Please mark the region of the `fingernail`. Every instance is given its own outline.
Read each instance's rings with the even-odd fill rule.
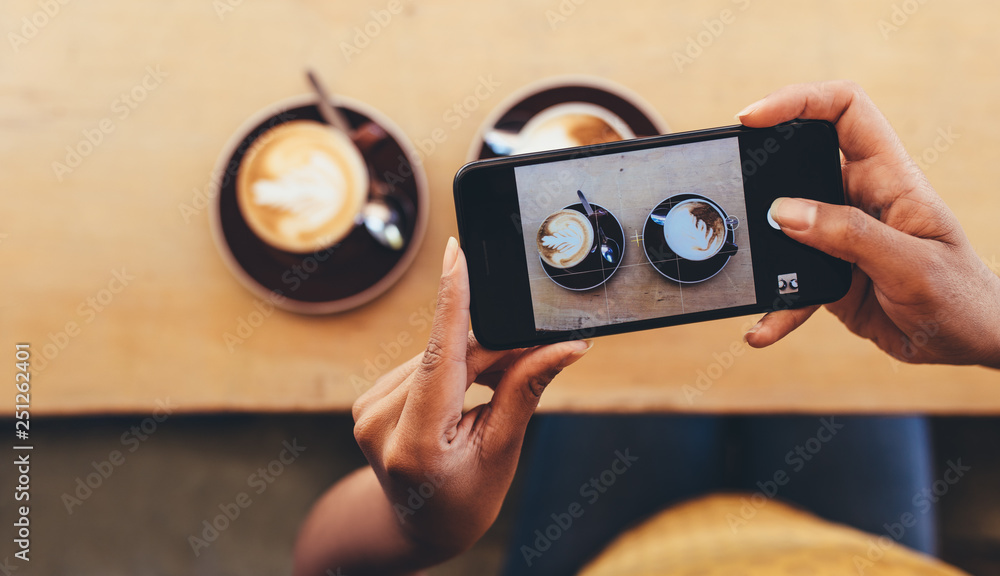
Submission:
[[[566,355],[560,365],[563,368],[567,367],[581,358],[593,347],[593,340],[585,340],[579,341],[573,343],[575,347],[570,353]]]
[[[748,340],[749,335],[756,333],[760,328],[762,324],[762,321],[758,321],[755,325],[745,332],[743,336],[743,341],[745,344]]]
[[[444,254],[442,269],[442,275],[447,275],[454,267],[457,259],[458,249],[458,241],[453,237],[449,237]]]
[[[735,119],[738,121],[742,121],[742,117],[746,116],[754,112],[761,104],[765,100],[761,99],[747,106],[735,115]]]
[[[789,229],[797,231],[804,231],[810,229],[815,223],[817,211],[817,205],[813,202],[796,198],[776,198],[769,209],[769,216],[783,229]]]

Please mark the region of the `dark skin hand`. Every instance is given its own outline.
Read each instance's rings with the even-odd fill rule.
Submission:
[[[842,173],[849,206],[835,206],[804,199],[780,198],[771,206],[771,215],[789,237],[854,264],[852,286],[845,298],[826,306],[852,332],[875,343],[879,348],[900,361],[914,363],[978,364],[1000,368],[1000,280],[976,254],[957,220],[908,153],[886,119],[859,86],[843,81],[788,86],[747,107],[736,116],[748,127],[766,127],[797,118],[827,120],[835,123],[843,155]],[[746,334],[747,343],[758,348],[773,344],[807,320],[818,307],[771,312]]]
[[[322,574],[329,569],[347,574],[404,574],[437,564],[460,553],[478,540],[495,520],[514,475],[526,427],[546,386],[561,370],[583,357],[591,344],[577,341],[511,351],[491,351],[481,347],[469,331],[469,284],[465,258],[455,239],[450,240],[445,254],[434,322],[426,350],[378,380],[354,405],[355,438],[372,467],[359,470],[336,485],[317,503],[302,529],[296,546],[295,575]],[[475,382],[495,389],[489,402],[463,412],[466,390]]]
[[[587,342],[568,342],[525,350],[495,352],[482,349],[469,332],[469,287],[464,255],[452,239],[446,252],[434,324],[426,351],[380,379],[354,406],[355,436],[371,465],[344,477],[319,500],[303,526],[295,547],[295,576],[342,574],[408,574],[451,558],[472,545],[494,521],[512,480],[527,423],[546,385],[564,368],[587,353]],[[855,264],[849,295],[827,307],[850,329],[901,361],[921,363],[981,364],[1000,368],[1000,279],[978,258],[953,215],[906,152],[887,121],[859,87],[846,81],[789,86],[748,107],[737,116],[746,126],[763,127],[798,118],[825,119],[835,123],[844,157],[843,174],[849,206],[835,206],[794,198],[777,199],[770,209],[787,236]],[[745,335],[753,347],[769,346],[805,322],[817,307],[771,312]],[[464,393],[474,381],[495,389],[492,401],[463,413]],[[409,500],[422,489],[427,498]]]

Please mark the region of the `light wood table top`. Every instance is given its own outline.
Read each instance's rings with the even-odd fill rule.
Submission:
[[[35,414],[143,413],[168,400],[179,412],[347,410],[370,378],[419,351],[428,332],[443,247],[456,228],[450,184],[481,121],[503,98],[528,83],[557,74],[582,73],[607,78],[640,93],[678,131],[730,124],[742,106],[789,82],[847,77],[861,82],[887,115],[988,262],[1000,269],[996,165],[1000,152],[1000,76],[996,71],[998,3],[983,0],[966,4],[895,2],[918,11],[894,15],[893,2],[783,3],[721,0],[709,3],[580,1],[439,2],[301,2],[213,0],[161,3],[67,3],[47,15],[35,0],[8,0],[0,7],[6,42],[0,49],[0,267],[0,338],[13,365],[15,342],[30,342],[37,355],[31,402]],[[223,339],[258,310],[257,300],[230,275],[212,243],[205,201],[215,160],[226,141],[247,117],[279,100],[305,91],[304,67],[313,66],[343,94],[368,103],[392,118],[415,141],[439,138],[425,162],[432,202],[428,234],[413,267],[391,291],[365,307],[336,316],[308,317],[274,310],[231,351]],[[605,338],[545,393],[543,411],[870,412],[1000,413],[1000,373],[984,369],[898,365],[821,312],[792,336],[767,351],[748,350],[740,339],[750,317]],[[479,85],[492,85],[484,100],[475,97]],[[483,400],[483,390],[472,391],[469,403]],[[53,357],[40,367],[46,344]]]

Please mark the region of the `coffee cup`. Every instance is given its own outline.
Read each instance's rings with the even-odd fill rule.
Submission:
[[[594,227],[588,218],[580,212],[569,209],[563,209],[549,215],[539,227],[536,237],[538,252],[543,262],[557,269],[568,269],[578,265],[590,254],[594,241]]]
[[[693,261],[704,261],[714,256],[725,246],[728,230],[735,230],[740,222],[734,217],[727,217],[712,203],[698,199],[688,199],[674,205],[662,220],[665,241],[670,249],[679,257]]]
[[[621,118],[605,108],[594,104],[579,102],[570,102],[556,105],[543,110],[531,118],[517,134],[494,130],[485,135],[486,142],[494,149],[505,150],[512,154],[521,154],[611,142],[635,138],[633,131]]]
[[[253,143],[241,161],[236,181],[237,202],[241,213],[249,228],[263,241],[276,249],[299,254],[314,252],[336,244],[352,230],[368,196],[369,184],[368,168],[362,154],[348,135],[325,124],[309,120],[293,120],[269,129]]]

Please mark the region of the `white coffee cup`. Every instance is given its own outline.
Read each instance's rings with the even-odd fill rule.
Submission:
[[[679,257],[693,261],[704,261],[714,256],[725,246],[728,230],[735,230],[740,223],[735,217],[727,217],[713,203],[699,199],[688,199],[674,205],[668,212],[663,221],[664,238],[669,248]]]
[[[594,104],[579,102],[570,102],[556,105],[543,110],[531,118],[517,134],[494,130],[487,133],[485,138],[493,148],[509,150],[511,154],[521,154],[611,142],[635,138],[635,134],[624,120],[605,108]]]

